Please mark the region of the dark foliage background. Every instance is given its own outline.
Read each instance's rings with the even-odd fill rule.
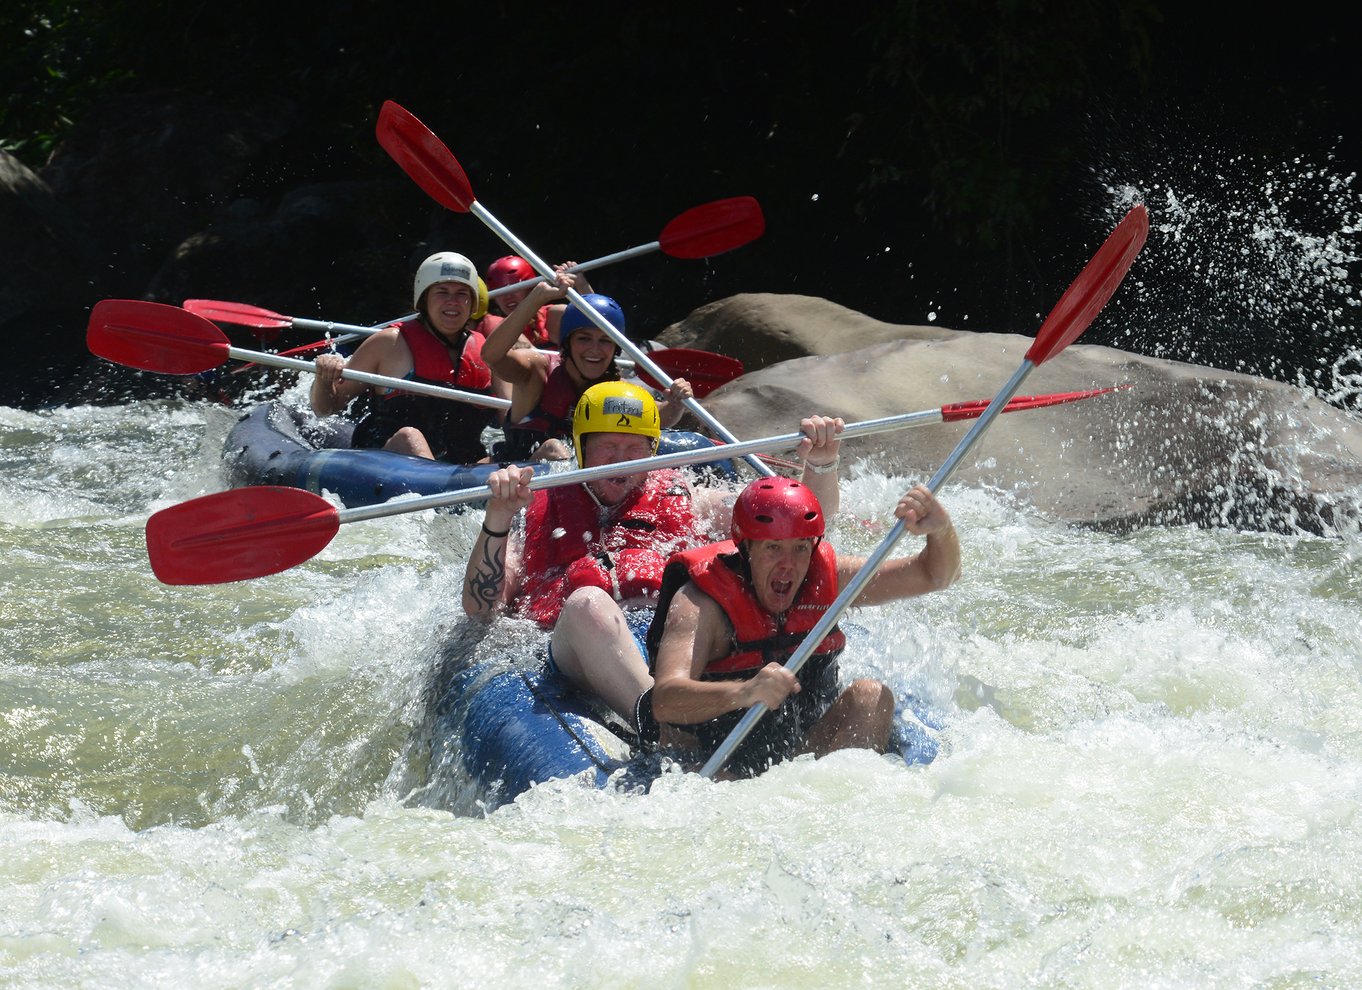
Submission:
[[[412,265],[430,244],[462,250],[483,265],[506,251],[474,218],[442,214],[401,175],[372,138],[381,101],[393,98],[421,118],[460,158],[482,203],[549,259],[585,258],[653,239],[664,222],[689,206],[722,196],[754,194],[767,214],[765,239],[706,265],[656,257],[599,274],[596,284],[627,303],[633,331],[661,328],[706,301],[743,291],[795,292],[826,297],[887,321],[1030,333],[1120,214],[1110,184],[1132,182],[1160,216],[1156,185],[1174,149],[1225,163],[1224,183],[1255,182],[1260,164],[1323,160],[1344,175],[1358,156],[1350,62],[1357,39],[1324,10],[1292,9],[1254,17],[1208,5],[1116,0],[738,4],[391,4],[344,2],[305,8],[257,3],[17,2],[0,7],[0,142],[36,170],[113,96],[161,91],[189,92],[248,121],[272,121],[280,134],[198,218],[206,226],[235,199],[271,202],[308,183],[351,179],[391,181],[399,217],[384,271],[356,273],[368,304],[348,313],[302,286],[290,297],[261,298],[242,284],[240,299],[300,315],[366,322],[402,313]],[[1236,331],[1152,336],[1107,319],[1084,339],[1284,377],[1337,356],[1355,322],[1332,320],[1324,333],[1309,312],[1288,335],[1247,311],[1234,316]],[[143,296],[156,263],[129,252],[106,258],[105,295]],[[1224,321],[1223,295],[1213,294],[1181,318]],[[1144,280],[1157,289],[1159,261],[1146,254]],[[1301,224],[1332,221],[1307,202]],[[1191,293],[1194,279],[1169,282],[1168,292]]]

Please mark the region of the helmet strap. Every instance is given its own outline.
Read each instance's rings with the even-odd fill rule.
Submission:
[[[603,511],[608,508],[601,502],[596,494],[590,486],[590,482],[585,482],[582,486],[586,492],[598,509]]]

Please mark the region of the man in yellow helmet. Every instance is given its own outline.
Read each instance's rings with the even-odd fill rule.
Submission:
[[[660,589],[663,568],[670,553],[715,541],[729,529],[733,493],[711,488],[694,488],[680,471],[650,471],[530,492],[530,468],[507,467],[492,473],[486,481],[493,494],[466,568],[462,600],[467,615],[489,619],[506,609],[551,630],[549,662],[577,685],[598,696],[637,727],[635,704],[652,685],[642,645]],[[593,385],[580,397],[573,415],[573,445],[581,468],[647,458],[655,453],[661,432],[657,403],[646,389],[613,380]],[[800,423],[805,436],[797,452],[804,461],[804,479],[830,513],[839,505],[836,468],[842,420],[813,415]],[[512,535],[512,523],[522,508],[527,508],[523,528]]]

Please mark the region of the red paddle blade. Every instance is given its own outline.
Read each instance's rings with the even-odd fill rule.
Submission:
[[[229,343],[220,330],[207,320],[174,306],[137,300],[103,300],[93,307],[87,330],[87,346],[93,354],[116,363],[146,371],[170,374],[194,374],[219,366],[229,358]]]
[[[1077,401],[1117,391],[1132,388],[1130,384],[1083,391],[1016,397],[1005,404],[1001,411],[1003,413],[1040,408]],[[986,410],[991,401],[986,399],[947,404],[941,407],[942,421],[949,422],[977,418]]]
[[[672,257],[688,259],[704,258],[724,253],[746,244],[762,236],[765,229],[764,217],[757,201],[751,197],[735,197],[697,206],[677,216],[664,227],[658,239],[662,251]]]
[[[184,310],[211,321],[258,328],[288,328],[293,324],[290,318],[269,310],[241,303],[227,302],[215,300],[187,299],[181,304]]]
[[[674,378],[684,378],[690,383],[697,398],[703,398],[722,385],[741,376],[744,370],[741,362],[734,358],[710,352],[685,348],[667,348],[649,352],[647,356],[661,369]],[[636,373],[641,381],[653,388],[661,388],[660,384],[640,366],[636,366]]]
[[[264,486],[230,490],[199,498],[156,512],[146,523],[146,543],[153,572],[164,584],[195,585],[226,583],[278,573],[312,558],[331,541],[339,527],[339,511],[324,499],[302,489]]]
[[[421,189],[448,209],[467,213],[475,199],[465,172],[447,147],[416,117],[393,101],[386,101],[382,106],[376,127],[377,141]]]
[[[1050,312],[1024,358],[1037,366],[1063,349],[1084,331],[1112,296],[1143,246],[1148,235],[1148,216],[1146,208],[1138,203],[1118,225]]]

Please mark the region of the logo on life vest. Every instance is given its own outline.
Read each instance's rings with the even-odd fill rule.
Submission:
[[[631,417],[643,417],[643,404],[638,398],[625,396],[606,397],[602,405],[602,415],[618,415],[617,425],[623,427],[632,427]]]

